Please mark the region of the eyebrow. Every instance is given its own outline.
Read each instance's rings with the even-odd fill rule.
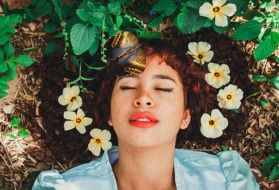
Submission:
[[[169,80],[175,83],[177,82],[172,78],[167,75],[159,74],[155,75],[151,78],[160,79],[164,79]]]
[[[159,74],[154,75],[152,78],[155,79],[162,79],[169,80],[175,83],[176,85],[176,81],[172,78],[167,75]],[[132,75],[128,75],[120,76],[119,79],[120,80],[124,78],[138,78],[138,75],[130,74]]]

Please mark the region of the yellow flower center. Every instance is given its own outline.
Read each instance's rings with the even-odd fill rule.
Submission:
[[[219,77],[221,75],[217,72],[215,72],[214,75],[215,77]]]
[[[95,139],[95,143],[97,144],[101,144],[101,140],[99,139]]]
[[[213,7],[213,12],[218,13],[220,11],[220,7],[216,6],[217,7]]]
[[[215,123],[214,120],[210,120],[209,123],[210,126],[213,127]]]
[[[76,100],[76,97],[72,97],[70,100],[70,102],[72,102]]]
[[[204,57],[203,54],[198,54],[198,57],[200,60]]]
[[[82,119],[81,121],[81,118],[76,118],[76,123],[81,123]]]
[[[232,96],[230,94],[225,97],[229,100],[232,99]]]

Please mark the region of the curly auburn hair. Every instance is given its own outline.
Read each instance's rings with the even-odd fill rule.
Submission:
[[[212,108],[216,100],[216,95],[214,95],[214,89],[209,86],[204,79],[205,74],[205,70],[200,66],[192,62],[190,58],[186,56],[185,52],[181,52],[172,45],[170,41],[159,39],[154,39],[150,40],[141,40],[141,47],[146,56],[157,55],[177,72],[183,85],[184,91],[185,108],[189,109],[192,117],[191,122],[188,128],[191,130],[199,128],[199,120],[202,113],[207,112]],[[116,135],[112,127],[108,126],[107,121],[110,114],[110,102],[115,81],[116,81],[117,77],[115,73],[115,67],[112,62],[107,68],[104,73],[102,73],[96,78],[99,85],[96,95],[94,111],[94,119],[96,124],[98,128],[104,129],[108,129],[112,134],[112,142],[117,145],[117,140]],[[178,135],[178,139],[181,139],[181,136],[184,136],[185,130],[180,130]]]

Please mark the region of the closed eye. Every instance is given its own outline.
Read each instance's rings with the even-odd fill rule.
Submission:
[[[120,86],[120,89],[123,90],[131,90],[136,89],[136,87],[126,86]]]
[[[172,92],[173,90],[173,88],[155,88],[155,90],[166,92]]]

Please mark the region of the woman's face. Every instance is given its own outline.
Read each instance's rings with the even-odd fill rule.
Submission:
[[[148,56],[146,68],[143,73],[136,75],[126,76],[118,78],[115,83],[112,94],[111,105],[111,121],[118,138],[119,145],[124,144],[136,147],[145,147],[175,144],[177,134],[179,129],[185,129],[188,125],[190,121],[189,111],[184,108],[184,98],[183,87],[177,72],[168,65],[157,55]]]

